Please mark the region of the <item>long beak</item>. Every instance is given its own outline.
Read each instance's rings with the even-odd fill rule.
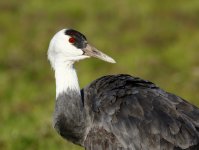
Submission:
[[[103,60],[110,63],[116,63],[116,61],[112,58],[98,50],[94,47],[89,44],[87,44],[87,46],[83,49],[82,50],[84,51],[84,55],[85,55],[98,58],[99,59]]]

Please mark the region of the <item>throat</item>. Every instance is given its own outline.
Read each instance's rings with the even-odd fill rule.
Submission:
[[[56,102],[53,123],[54,127],[59,134],[63,137],[74,143],[81,145],[83,145],[83,141],[84,139],[87,126],[86,121],[85,121],[87,117],[85,109],[84,109],[79,87],[77,75],[75,70],[73,67],[73,63],[63,63],[63,62],[60,64],[56,64],[55,68],[56,88]]]
[[[80,91],[77,75],[72,63],[57,63],[55,67],[55,71],[56,87],[56,98],[61,94],[66,93],[68,91],[77,91],[80,95]]]

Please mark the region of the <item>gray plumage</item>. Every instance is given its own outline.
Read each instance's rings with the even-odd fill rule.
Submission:
[[[82,90],[80,95],[78,91],[73,90],[61,94],[57,97],[54,118],[54,126],[61,136],[76,144],[83,146],[88,150],[178,150],[182,149],[191,150],[199,150],[199,109],[181,98],[165,91],[161,89],[151,82],[127,75],[108,75],[100,78],[94,81]]]
[[[76,144],[83,146],[88,150],[178,150],[182,149],[187,150],[199,150],[199,109],[179,97],[164,91],[151,82],[127,75],[111,75],[102,77],[94,81],[89,85],[80,91],[77,76],[73,64],[77,61],[91,57],[95,57],[110,63],[115,63],[114,59],[100,51],[89,43],[83,34],[73,29],[63,29],[55,34],[50,43],[48,51],[48,58],[52,67],[55,71],[56,87],[56,104],[54,116],[54,127],[61,136],[70,141]]]

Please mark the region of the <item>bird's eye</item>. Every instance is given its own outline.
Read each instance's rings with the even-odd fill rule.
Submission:
[[[75,38],[74,37],[70,37],[69,40],[70,43],[75,43]]]

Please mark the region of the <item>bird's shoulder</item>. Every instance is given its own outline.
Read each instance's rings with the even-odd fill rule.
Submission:
[[[117,108],[112,104],[117,104],[126,102],[133,97],[155,97],[161,94],[163,91],[160,89],[153,83],[149,81],[145,80],[125,74],[120,74],[116,75],[110,75],[104,76],[98,79],[97,79],[91,83],[82,90],[84,93],[85,102],[92,106],[93,111],[98,111],[98,109],[102,109],[104,108],[106,109],[109,105],[114,107],[112,108]],[[133,100],[128,101],[133,103]]]
[[[176,95],[166,92],[155,85],[152,82],[128,75],[121,74],[119,75],[111,75],[102,77],[94,81],[84,89],[84,102],[90,112],[93,126],[91,128],[88,134],[87,143],[90,139],[93,143],[93,139],[97,138],[98,142],[101,138],[98,136],[97,131],[103,130],[107,135],[112,137],[115,140],[109,141],[109,146],[112,141],[112,145],[117,145],[122,143],[122,147],[137,149],[158,149],[162,148],[168,149],[176,147],[184,148],[188,148],[199,143],[199,109],[189,103]]]

